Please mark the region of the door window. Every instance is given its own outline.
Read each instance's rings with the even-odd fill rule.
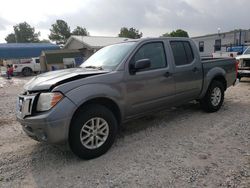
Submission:
[[[35,59],[36,64],[37,63],[40,63],[40,59]]]
[[[170,43],[172,50],[175,62],[175,65],[178,66],[189,64],[193,62],[194,58],[193,52],[191,47],[189,43],[190,42],[180,41],[172,41]]]
[[[193,62],[194,58],[193,52],[191,47],[189,43],[190,42],[183,42],[184,47],[186,54],[187,62],[188,64]]]
[[[166,62],[165,50],[162,42],[155,42],[151,43],[148,43],[142,46],[136,53],[131,60],[130,65],[132,68],[136,61],[143,59],[148,59],[151,61],[151,65],[150,68],[146,69],[143,69],[143,71],[151,69],[154,69],[166,67],[167,63]]]

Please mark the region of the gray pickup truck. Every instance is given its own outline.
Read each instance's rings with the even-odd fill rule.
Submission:
[[[152,38],[150,39],[132,40],[102,48],[80,66],[82,67],[49,72],[35,77],[25,85],[23,93],[18,96],[17,109],[17,118],[26,133],[35,140],[51,143],[68,143],[72,151],[81,158],[86,159],[94,158],[103,154],[112,146],[118,130],[122,123],[165,108],[178,105],[194,100],[200,101],[201,107],[208,112],[215,112],[220,109],[224,99],[224,91],[236,82],[237,66],[235,59],[201,60],[197,48],[192,40],[184,38]]]

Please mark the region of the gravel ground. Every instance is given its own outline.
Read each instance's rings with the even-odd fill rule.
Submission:
[[[0,77],[0,187],[126,187],[246,187],[250,188],[250,79],[246,79],[238,85],[227,90],[224,105],[219,112],[210,114],[201,111],[198,103],[191,103],[128,123],[118,137],[114,145],[108,153],[96,159],[87,161],[81,160],[76,157],[66,148],[39,143],[27,137],[23,132],[20,125],[16,122],[14,112],[16,95],[21,91],[22,86],[29,78],[14,78],[10,82]]]

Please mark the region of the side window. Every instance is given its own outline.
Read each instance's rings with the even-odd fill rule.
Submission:
[[[130,65],[134,65],[136,61],[143,59],[149,59],[151,62],[151,67],[148,69],[154,69],[166,67],[166,59],[165,54],[164,47],[162,42],[153,42],[144,45],[139,49],[131,60]]]
[[[188,65],[190,62],[191,64],[194,59],[194,57],[192,49],[189,42],[183,42],[183,44],[185,49],[187,60]]]
[[[192,62],[194,59],[194,57],[192,49],[189,43],[190,42],[175,41],[170,42],[170,43],[172,50],[176,66],[184,65],[192,63]]]
[[[221,49],[221,39],[217,39],[216,41],[215,39],[215,43],[214,50],[216,51],[220,51]]]
[[[199,44],[199,50],[200,52],[204,52],[204,41],[200,41]]]
[[[40,59],[35,59],[36,64],[37,63],[40,63]]]

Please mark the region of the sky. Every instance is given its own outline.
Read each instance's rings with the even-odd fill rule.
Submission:
[[[134,27],[143,33],[143,37],[158,37],[165,33],[178,29],[183,29],[187,31],[190,36],[197,36],[206,34],[217,33],[219,27],[221,32],[230,31],[236,29],[250,29],[249,14],[250,0],[157,0],[21,0],[0,0],[1,9],[0,14],[0,43],[5,42],[5,37],[14,30],[12,26],[25,21],[41,33],[40,39],[47,39],[50,32],[51,25],[58,19],[62,19],[66,21],[72,30],[77,26],[81,26],[86,28],[92,36],[117,36],[121,27]]]

